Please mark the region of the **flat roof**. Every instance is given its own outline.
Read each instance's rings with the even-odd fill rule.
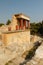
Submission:
[[[17,14],[13,15],[17,17],[15,18],[24,18],[22,19],[30,20],[30,17],[29,17],[24,14],[20,13],[21,14]]]

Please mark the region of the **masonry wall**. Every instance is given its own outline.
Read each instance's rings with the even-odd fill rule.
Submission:
[[[21,44],[26,43],[27,44],[28,43],[29,45],[30,41],[30,31],[17,31],[13,32],[3,33],[2,36],[3,41],[4,45],[8,45],[13,43],[11,42],[16,43],[17,43],[21,45]]]
[[[18,31],[14,32],[4,33],[2,35],[2,39],[4,46],[10,47],[11,45],[12,49],[15,48],[15,53],[16,51],[17,55],[21,55],[25,53],[27,51],[32,48],[32,44],[30,42],[30,30],[26,31]],[[13,46],[13,47],[12,48],[12,46]]]
[[[17,20],[15,16],[13,16],[11,22],[10,27],[11,25],[11,29],[12,31],[16,30]]]

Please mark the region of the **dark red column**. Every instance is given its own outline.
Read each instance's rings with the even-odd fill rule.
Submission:
[[[8,27],[8,31],[11,31],[11,27]]]
[[[19,26],[17,24],[16,26],[16,30],[19,30]]]
[[[26,29],[26,20],[22,21],[24,22],[24,25]]]
[[[28,28],[30,28],[30,21],[28,21]]]
[[[20,29],[24,28],[23,27],[23,19],[20,19]]]

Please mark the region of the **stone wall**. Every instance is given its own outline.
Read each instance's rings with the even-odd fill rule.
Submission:
[[[30,42],[30,30],[28,31],[18,31],[10,32],[6,32],[2,34],[2,38],[4,45],[8,45],[13,43],[11,42],[16,43],[17,43],[21,45],[24,43],[28,44],[27,43],[29,44]]]
[[[11,60],[14,58],[14,59],[18,57],[18,58],[21,57],[24,58],[26,55],[27,52],[34,46],[30,43],[30,30],[27,31],[14,31],[14,32],[11,32],[9,31],[9,32],[4,32],[2,33],[2,39],[4,46],[2,46],[2,48],[0,50],[2,50],[0,51],[0,65],[4,65],[7,62]],[[3,47],[5,47],[3,48]],[[3,50],[4,49],[4,50]]]
[[[10,23],[11,29],[12,31],[16,30],[17,20],[18,19],[14,16],[12,16],[11,25]]]
[[[29,47],[30,49],[32,45],[30,43],[30,30],[26,31],[19,31],[11,32],[7,32],[2,34],[2,39],[4,46],[7,46],[14,45],[14,48],[16,45],[18,49],[19,46],[22,50],[25,50],[23,52],[27,50],[29,50]]]
[[[4,46],[9,48],[11,48],[9,49],[14,51],[15,49],[15,53],[16,51],[17,55],[21,55],[24,56],[24,52],[25,53],[30,50],[33,46],[30,42],[30,30],[26,31],[19,31],[11,32],[7,32],[2,34],[2,39]]]

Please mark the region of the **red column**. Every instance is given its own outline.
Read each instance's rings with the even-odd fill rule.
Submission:
[[[30,21],[28,21],[28,28],[30,28]]]
[[[20,29],[24,28],[23,27],[23,19],[20,19]]]
[[[22,21],[24,22],[24,25],[26,29],[26,20]]]
[[[8,31],[11,31],[11,27],[8,27]]]
[[[16,30],[19,30],[19,26],[17,24],[16,26]]]

